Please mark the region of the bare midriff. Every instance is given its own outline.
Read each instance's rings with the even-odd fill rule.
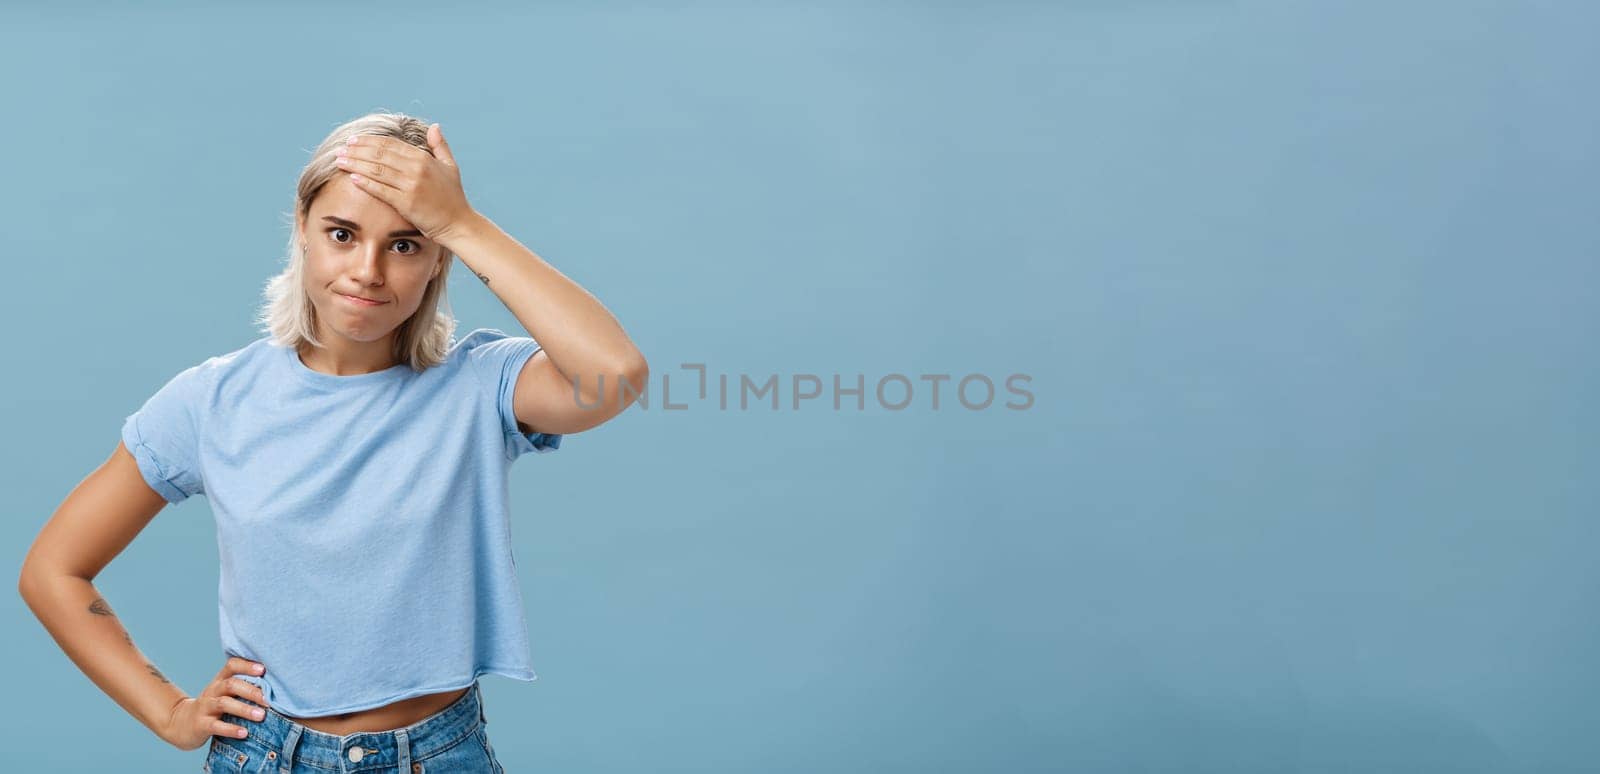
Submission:
[[[414,724],[447,707],[470,690],[470,687],[446,692],[416,696],[380,707],[336,715],[304,718],[284,715],[292,720],[312,729],[335,735],[344,735],[357,732],[388,731]]]

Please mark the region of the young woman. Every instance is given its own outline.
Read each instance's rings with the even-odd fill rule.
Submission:
[[[122,707],[180,750],[210,744],[207,771],[501,771],[486,734],[477,678],[486,672],[535,681],[510,536],[507,469],[522,453],[556,451],[563,436],[592,428],[618,415],[645,388],[647,361],[600,302],[468,205],[455,159],[439,128],[402,114],[376,112],[341,125],[323,141],[300,176],[286,270],[267,284],[260,339],[180,371],[126,420],[113,455],[75,488],[44,526],[25,559],[18,587],[29,606],[73,662]],[[221,567],[218,604],[225,664],[197,696],[188,696],[143,657],[92,581],[165,505],[204,493],[217,520]],[[530,336],[482,328],[457,338],[445,291],[453,256],[458,256],[505,304]]]

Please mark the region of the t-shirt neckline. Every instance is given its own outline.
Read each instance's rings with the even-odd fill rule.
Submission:
[[[400,378],[412,368],[408,363],[402,362],[388,368],[368,373],[340,376],[317,371],[304,364],[295,348],[287,346],[278,346],[290,369],[298,379],[311,384],[332,387],[363,385],[376,382],[384,382]]]

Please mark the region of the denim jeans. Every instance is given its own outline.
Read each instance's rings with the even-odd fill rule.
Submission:
[[[470,690],[446,708],[412,725],[386,731],[357,732],[340,736],[311,729],[268,707],[264,718],[260,721],[223,713],[222,720],[247,728],[247,738],[212,736],[203,770],[212,774],[318,774],[368,772],[372,774],[415,774],[451,772],[505,774],[486,735],[480,688],[475,680]]]

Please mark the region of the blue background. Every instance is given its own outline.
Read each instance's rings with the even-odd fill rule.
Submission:
[[[15,8],[0,10],[11,357],[3,400],[11,516],[0,533],[14,570],[43,522],[116,443],[120,421],[177,370],[248,342],[262,285],[279,267],[298,169],[334,125],[374,109],[441,121],[474,206],[603,301],[685,409],[639,408],[514,467],[512,518],[539,682],[484,678],[490,737],[511,772],[1593,771],[1600,753],[1596,615],[1596,177],[1595,6],[1581,3],[1105,2],[1055,3],[566,5],[523,10],[429,4]],[[14,594],[1,598],[11,699],[0,705],[4,769],[198,771],[203,753],[168,747],[84,678]],[[218,672],[215,529],[205,500],[168,508],[94,581],[149,658],[191,695]],[[698,399],[689,362],[730,379],[819,374],[831,391],[795,411]],[[504,306],[458,264],[450,296],[463,328],[518,326]],[[985,410],[964,409],[945,387],[935,410],[922,375],[987,375],[1002,391]],[[831,407],[832,375],[866,379],[865,410]],[[893,373],[917,386],[907,409],[884,409],[872,388]],[[1004,378],[1027,373],[1031,406],[1007,410]]]

